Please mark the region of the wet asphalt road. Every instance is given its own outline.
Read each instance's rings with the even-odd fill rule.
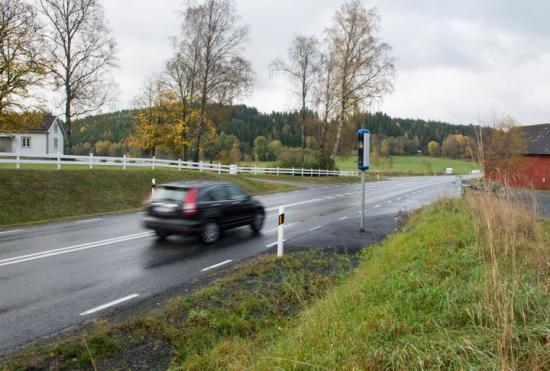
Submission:
[[[226,232],[218,244],[206,248],[191,238],[171,237],[165,242],[157,242],[150,232],[142,228],[139,213],[58,223],[0,232],[0,354],[29,341],[55,333],[102,315],[119,306],[129,306],[220,268],[261,253],[272,247],[277,239],[277,208],[286,205],[286,221],[285,237],[290,245],[303,244],[323,246],[329,244],[367,244],[369,240],[354,232],[359,228],[360,184],[331,186],[308,185],[302,190],[259,197],[268,212],[262,235],[254,236],[247,227]],[[454,196],[457,192],[453,177],[407,177],[367,184],[367,211],[370,231],[387,228],[376,224],[377,220],[387,220],[400,211],[412,210],[443,196]]]

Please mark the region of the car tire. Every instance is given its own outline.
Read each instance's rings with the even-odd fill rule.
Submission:
[[[265,212],[262,210],[257,210],[253,215],[251,224],[250,225],[251,228],[254,233],[259,233],[261,230],[263,226],[265,219]]]
[[[208,221],[204,225],[200,234],[200,239],[203,244],[208,245],[215,243],[219,238],[220,234],[220,229],[219,224],[215,221]]]
[[[169,237],[170,234],[166,232],[157,230],[155,232],[158,241],[165,241],[167,237]]]

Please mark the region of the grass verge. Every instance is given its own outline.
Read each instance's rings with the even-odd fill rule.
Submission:
[[[303,313],[294,326],[252,358],[248,366],[253,369],[279,368],[286,369],[452,369],[548,369],[550,365],[550,235],[550,225],[537,220],[531,208],[524,210],[508,196],[471,196],[465,201],[443,201],[414,217],[403,231],[375,248],[366,251],[360,268],[341,286]]]
[[[3,200],[0,209],[0,228],[24,224],[28,224],[123,211],[139,209],[150,190],[151,179],[156,178],[157,184],[179,180],[222,180],[237,183],[252,194],[287,191],[297,188],[291,185],[249,179],[245,177],[202,173],[194,171],[154,170],[137,170],[127,171],[106,169],[90,170],[62,170],[58,171],[42,170],[0,170],[0,199]]]

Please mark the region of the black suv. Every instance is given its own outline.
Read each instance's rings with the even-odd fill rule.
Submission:
[[[212,245],[219,237],[221,231],[233,228],[249,225],[254,232],[259,232],[263,225],[265,217],[265,210],[261,203],[249,195],[239,187],[230,183],[212,182],[196,182],[192,183],[180,182],[175,182],[157,186],[146,206],[146,215],[144,219],[144,226],[155,231],[159,239],[163,240],[170,235],[179,234],[198,235],[203,243]]]

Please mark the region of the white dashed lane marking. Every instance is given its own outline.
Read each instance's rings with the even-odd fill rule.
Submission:
[[[92,314],[103,310],[108,308],[122,303],[133,299],[139,296],[139,294],[134,294],[127,296],[108,303],[102,305],[89,310],[84,312],[80,313],[80,316],[84,316]]]
[[[217,264],[207,267],[201,270],[201,272],[205,272],[219,267],[230,263],[233,261],[231,260],[227,260],[222,262],[221,262]]]

